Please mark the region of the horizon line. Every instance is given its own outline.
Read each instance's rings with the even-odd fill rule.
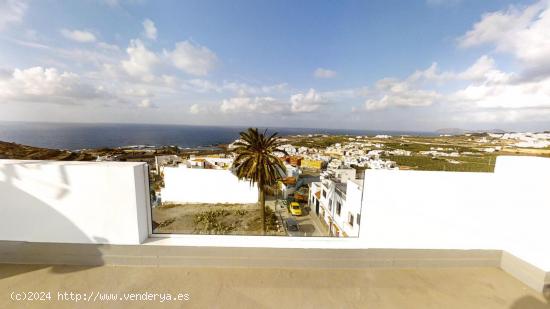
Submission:
[[[361,131],[395,132],[398,133],[437,133],[437,131],[442,129],[432,130],[410,130],[406,129],[402,130],[394,129],[369,129],[347,128],[329,128],[317,127],[318,128],[309,127],[263,126],[251,125],[215,125],[193,124],[171,123],[151,123],[129,122],[68,122],[46,121],[30,121],[8,120],[0,120],[0,123],[18,123],[41,124],[54,124],[85,125],[139,125],[162,126],[178,126],[201,127],[235,128],[260,128],[289,129],[318,130],[338,130]],[[456,128],[458,130],[462,130],[464,129]],[[463,131],[469,131],[468,129]]]

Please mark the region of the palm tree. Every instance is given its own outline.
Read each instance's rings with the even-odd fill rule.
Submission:
[[[233,163],[233,167],[238,178],[241,179],[247,179],[251,185],[257,184],[258,190],[258,199],[260,208],[262,232],[264,235],[266,231],[265,212],[265,196],[270,187],[274,186],[284,173],[286,175],[286,168],[281,159],[274,154],[277,153],[287,154],[284,150],[277,149],[280,144],[276,132],[269,136],[266,135],[267,130],[263,133],[259,133],[257,128],[250,128],[245,131],[240,133],[241,140],[236,142],[234,151],[237,155]]]

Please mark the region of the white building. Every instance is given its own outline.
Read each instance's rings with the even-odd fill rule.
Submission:
[[[229,169],[212,169],[190,168],[183,166],[178,167],[164,167],[164,179],[165,187],[161,189],[161,196],[163,203],[253,203],[257,202],[258,196],[258,190],[256,185],[251,186],[248,181],[240,180]]]
[[[340,237],[352,236],[356,238],[359,234],[363,181],[360,179],[356,179],[356,169],[340,169],[329,173],[323,174],[320,182],[311,183],[309,193],[309,197],[308,201],[311,211],[316,215],[325,223],[328,228],[330,235]]]

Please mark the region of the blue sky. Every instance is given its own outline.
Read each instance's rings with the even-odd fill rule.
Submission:
[[[480,1],[458,0],[390,1],[149,1],[142,0],[48,1],[0,0],[0,120],[72,122],[113,122],[346,128],[400,130],[430,130],[447,127],[472,129],[549,130],[550,124],[550,36],[545,30],[550,24],[549,1]]]

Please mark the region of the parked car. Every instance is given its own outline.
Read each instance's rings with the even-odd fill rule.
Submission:
[[[290,205],[289,209],[291,214],[297,216],[301,216],[302,214],[302,210],[300,204],[297,202],[292,202]]]
[[[289,236],[303,236],[303,233],[299,226],[297,220],[291,217],[285,219],[284,224],[288,233]]]

